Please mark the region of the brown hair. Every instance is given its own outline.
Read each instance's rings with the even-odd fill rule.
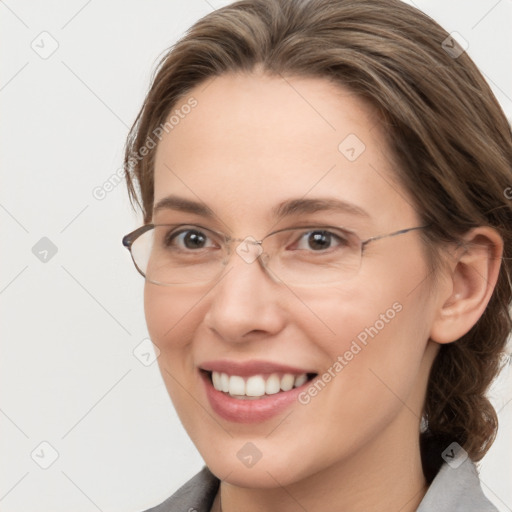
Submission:
[[[506,192],[512,183],[512,139],[509,125],[494,95],[472,61],[437,23],[421,12],[397,0],[242,0],[211,13],[199,21],[174,45],[160,62],[148,94],[128,137],[125,156],[125,170],[131,201],[142,207],[145,223],[152,218],[154,150],[143,157],[137,156],[164,124],[174,106],[192,89],[205,80],[229,72],[251,72],[257,65],[270,75],[317,77],[331,80],[357,93],[377,109],[388,134],[388,143],[398,163],[396,174],[413,199],[421,219],[432,226],[423,236],[429,250],[457,240],[472,227],[481,225],[492,226],[504,240],[504,255],[497,284],[486,310],[473,328],[456,342],[442,345],[431,370],[424,409],[427,428],[421,435],[422,457],[426,478],[430,480],[442,462],[441,453],[453,440],[462,445],[474,461],[480,460],[493,442],[497,428],[497,414],[484,394],[500,369],[500,357],[512,327],[509,311],[511,300],[512,203]]]

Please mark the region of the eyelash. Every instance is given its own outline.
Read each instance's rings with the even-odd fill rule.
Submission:
[[[198,233],[204,236],[208,239],[212,238],[206,234],[198,227],[199,228],[194,228],[180,229],[179,231],[167,233],[165,237],[165,246],[170,247],[172,243],[182,235],[186,235],[187,233],[194,232]]]
[[[324,228],[317,227],[311,226],[313,227],[298,228],[294,228],[302,231],[297,239],[293,241],[293,245],[298,245],[307,237],[315,233],[321,233],[322,235],[326,235],[330,237],[330,241],[334,240],[338,242],[338,246],[345,246],[349,244],[348,235],[348,231],[346,236]],[[165,247],[170,247],[181,237],[181,241],[189,233],[195,232],[208,240],[211,240],[211,236],[204,232],[204,228],[197,226],[170,232],[165,235],[164,242]],[[201,247],[200,249],[211,247],[211,244],[206,247]],[[192,252],[198,252],[191,249],[187,249]],[[332,247],[327,248],[332,250]],[[327,252],[325,251],[317,251],[320,252]],[[312,252],[318,252],[313,250],[312,250]]]

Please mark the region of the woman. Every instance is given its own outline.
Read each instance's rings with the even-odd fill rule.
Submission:
[[[159,366],[170,396],[184,426],[207,466],[155,511],[291,511],[300,510],[401,511],[496,510],[483,495],[475,468],[496,436],[497,416],[484,394],[498,370],[510,329],[512,213],[506,190],[512,180],[511,130],[489,87],[462,48],[430,18],[397,0],[244,0],[218,10],[197,22],[163,59],[127,142],[125,166],[131,198],[141,206],[145,225],[123,239],[145,279],[145,310],[149,332],[160,353]]]

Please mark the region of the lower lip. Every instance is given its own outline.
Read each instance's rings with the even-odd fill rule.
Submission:
[[[247,400],[234,398],[229,395],[214,388],[209,375],[205,371],[200,371],[201,377],[205,385],[206,393],[210,404],[215,413],[226,420],[239,423],[251,423],[262,422],[282,412],[293,403],[297,402],[297,398],[301,391],[311,383],[308,381],[301,386],[285,392],[281,392],[271,395],[266,395],[259,399],[253,399]]]

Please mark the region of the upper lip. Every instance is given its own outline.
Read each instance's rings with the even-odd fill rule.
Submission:
[[[230,375],[245,376],[260,374],[286,373],[299,375],[305,373],[317,373],[311,370],[262,360],[253,360],[241,362],[237,361],[221,360],[215,361],[207,361],[199,365],[199,368],[210,372],[213,371],[225,373]]]

